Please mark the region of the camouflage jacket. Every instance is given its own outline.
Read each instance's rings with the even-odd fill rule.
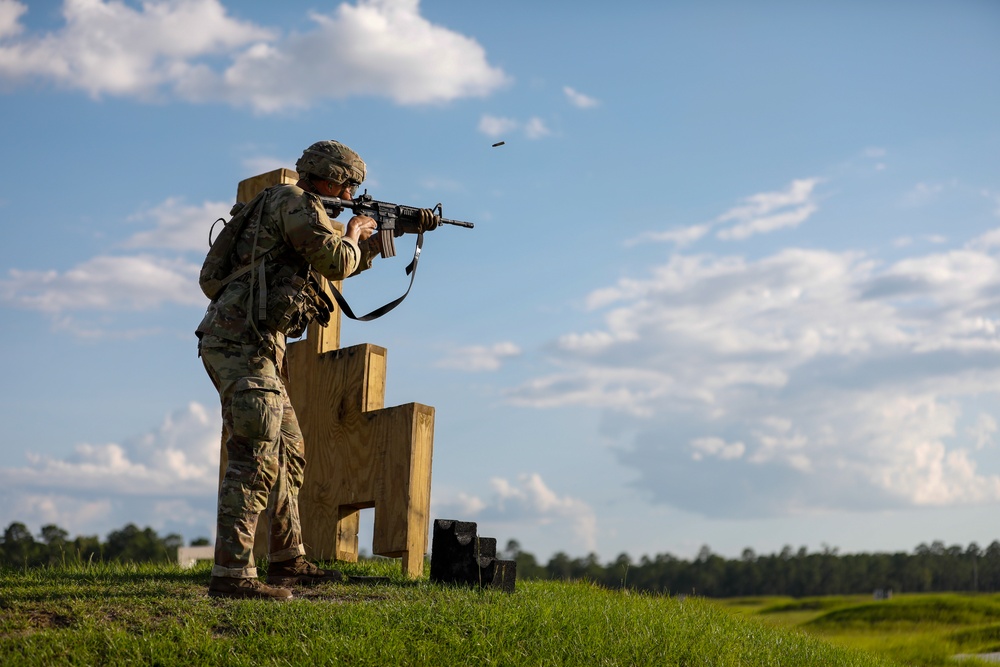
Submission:
[[[234,342],[249,343],[261,340],[283,347],[285,336],[295,337],[301,335],[311,320],[330,313],[325,301],[318,293],[318,283],[314,272],[334,282],[369,268],[377,251],[375,244],[357,243],[334,228],[318,197],[294,185],[269,187],[260,216],[259,229],[252,216],[235,244],[233,266],[237,269],[251,264],[253,257],[263,258],[263,284],[259,267],[230,282],[210,304],[197,330],[199,337],[207,334]],[[265,305],[263,313],[259,305],[263,294]]]

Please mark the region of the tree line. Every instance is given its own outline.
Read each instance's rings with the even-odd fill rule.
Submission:
[[[503,555],[517,562],[517,576],[521,579],[586,580],[608,588],[715,597],[766,596],[780,595],[798,597],[843,594],[869,594],[877,590],[899,592],[1000,591],[1000,541],[994,541],[984,550],[976,544],[947,546],[941,541],[920,544],[913,552],[840,554],[834,547],[815,552],[785,546],[779,553],[759,555],[747,547],[739,558],[729,559],[713,553],[707,545],[690,561],[666,553],[634,561],[626,552],[603,565],[595,553],[578,559],[558,551],[543,566],[534,555],[523,550],[516,540],[510,540]],[[54,524],[44,525],[36,537],[22,522],[13,522],[5,529],[0,547],[0,567],[19,568],[95,562],[145,562],[176,563],[177,551],[184,539],[175,533],[161,537],[151,528],[140,529],[132,523],[110,533],[103,542],[96,536],[79,536],[71,540],[67,532]],[[201,537],[190,544],[207,545],[209,540]]]
[[[184,544],[183,537],[172,533],[161,538],[150,526],[142,529],[132,524],[111,532],[103,543],[97,536],[79,536],[71,540],[67,531],[53,524],[43,525],[37,537],[21,522],[13,522],[5,529],[0,547],[0,567],[15,568],[50,566],[91,562],[177,562],[177,549]],[[191,544],[208,544],[208,539],[200,538]]]
[[[594,553],[582,558],[572,558],[559,551],[544,566],[531,554],[523,551],[514,539],[505,550],[506,557],[517,561],[517,577],[563,580],[587,580],[611,589],[629,589],[672,594],[695,594],[709,597],[784,596],[802,597],[841,594],[871,594],[876,591],[888,592],[1000,591],[1000,541],[994,541],[984,550],[976,544],[947,546],[941,541],[920,544],[913,552],[840,554],[836,548],[809,553],[805,547],[795,550],[788,545],[777,554],[759,555],[747,547],[737,559],[726,559],[704,546],[693,560],[680,559],[668,553],[652,557],[644,556],[637,562],[625,553],[602,565]]]

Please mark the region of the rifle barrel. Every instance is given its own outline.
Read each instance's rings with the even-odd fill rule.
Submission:
[[[444,218],[440,218],[440,223],[447,224],[469,228],[474,228],[474,223],[470,222],[448,219]]]

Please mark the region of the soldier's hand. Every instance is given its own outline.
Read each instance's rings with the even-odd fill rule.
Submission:
[[[356,241],[366,240],[377,230],[377,222],[371,217],[358,215],[352,218],[348,223],[345,235],[346,236]]]

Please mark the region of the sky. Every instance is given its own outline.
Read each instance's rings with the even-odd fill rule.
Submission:
[[[797,2],[485,2],[394,0],[271,2],[220,0],[0,0],[0,225],[0,339],[7,369],[0,407],[0,523],[57,524],[75,535],[104,535],[129,523],[191,538],[214,536],[220,421],[217,397],[197,357],[194,332],[207,304],[196,283],[212,221],[229,213],[239,180],[294,163],[313,141],[336,138],[358,151],[370,167],[365,187],[375,198],[428,208],[441,201],[446,216],[475,222],[475,229],[439,228],[426,237],[415,287],[403,305],[375,323],[343,322],[342,345],[370,343],[388,348],[386,405],[418,402],[436,407],[431,517],[477,521],[480,535],[515,541],[544,562],[554,553],[694,557],[703,545],[726,557],[803,547],[847,552],[910,551],[924,542],[986,546],[1000,534],[1000,4],[988,0]],[[412,239],[397,239],[399,255],[344,283],[354,312],[367,312],[404,292]],[[361,542],[364,551],[372,514],[364,512]]]

